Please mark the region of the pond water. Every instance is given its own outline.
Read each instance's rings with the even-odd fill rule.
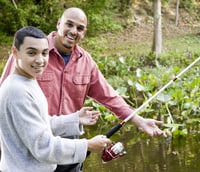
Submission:
[[[90,154],[90,155],[84,163],[84,172],[200,172],[200,135],[193,135],[185,137],[181,137],[173,139],[166,139],[161,137],[157,138],[147,138],[139,140],[141,141],[130,143],[133,136],[133,132],[129,132],[119,140],[125,143],[125,147],[127,154],[124,156],[118,159],[110,161],[107,163],[102,163],[101,154],[95,153]]]

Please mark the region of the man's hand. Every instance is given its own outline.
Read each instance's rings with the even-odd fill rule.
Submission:
[[[161,126],[163,123],[164,122],[153,119],[148,119],[148,118],[146,119],[136,114],[136,116],[135,114],[131,120],[140,130],[144,132],[153,137],[154,136],[159,136],[161,135],[166,136],[165,132],[158,128],[160,127],[157,126]]]
[[[79,116],[79,120],[80,124],[85,125],[92,125],[96,124],[97,121],[100,114],[98,111],[92,111],[93,108],[91,107],[84,107],[79,111],[78,112]]]

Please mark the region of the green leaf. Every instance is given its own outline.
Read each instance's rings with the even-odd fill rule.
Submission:
[[[176,128],[186,126],[183,124],[163,124],[162,126],[169,128],[174,128],[175,127]]]
[[[135,85],[137,90],[140,91],[145,91],[146,90],[144,86],[143,86],[137,82]]]
[[[125,64],[125,60],[124,57],[120,57],[119,60],[122,64]]]
[[[135,83],[131,80],[129,78],[127,82],[129,86],[133,86],[134,84]]]
[[[168,94],[163,94],[165,93],[161,94],[163,93],[159,94],[157,97],[157,101],[158,100],[165,103],[170,101],[171,100],[171,96]]]
[[[142,71],[139,67],[136,71],[136,76],[139,78],[143,75]]]

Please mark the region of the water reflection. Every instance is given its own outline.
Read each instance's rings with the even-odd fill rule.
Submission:
[[[101,155],[93,153],[87,159],[84,164],[84,172],[144,172],[200,172],[200,140],[199,136],[182,137],[175,139],[169,141],[163,138],[142,139],[142,140],[136,143],[131,143],[131,137],[134,134],[130,132],[125,135],[127,136],[122,137],[122,141],[127,144],[126,147],[127,155],[116,160],[113,160],[105,164],[102,163],[101,159]]]

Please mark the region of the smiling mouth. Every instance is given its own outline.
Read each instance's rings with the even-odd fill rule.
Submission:
[[[75,37],[70,34],[68,34],[65,36],[68,40],[72,41],[75,41]]]
[[[36,70],[37,71],[41,71],[44,67],[44,65],[32,65],[32,68]]]
[[[32,64],[34,65],[30,65],[34,68],[40,68],[44,67],[44,64],[36,65],[38,64]]]
[[[66,35],[65,36],[65,41],[67,42],[63,42],[63,46],[68,49],[71,49],[75,43],[76,42],[74,37],[71,36],[73,35],[68,34]]]
[[[74,38],[69,36],[65,36],[69,39],[72,40],[74,40]]]

